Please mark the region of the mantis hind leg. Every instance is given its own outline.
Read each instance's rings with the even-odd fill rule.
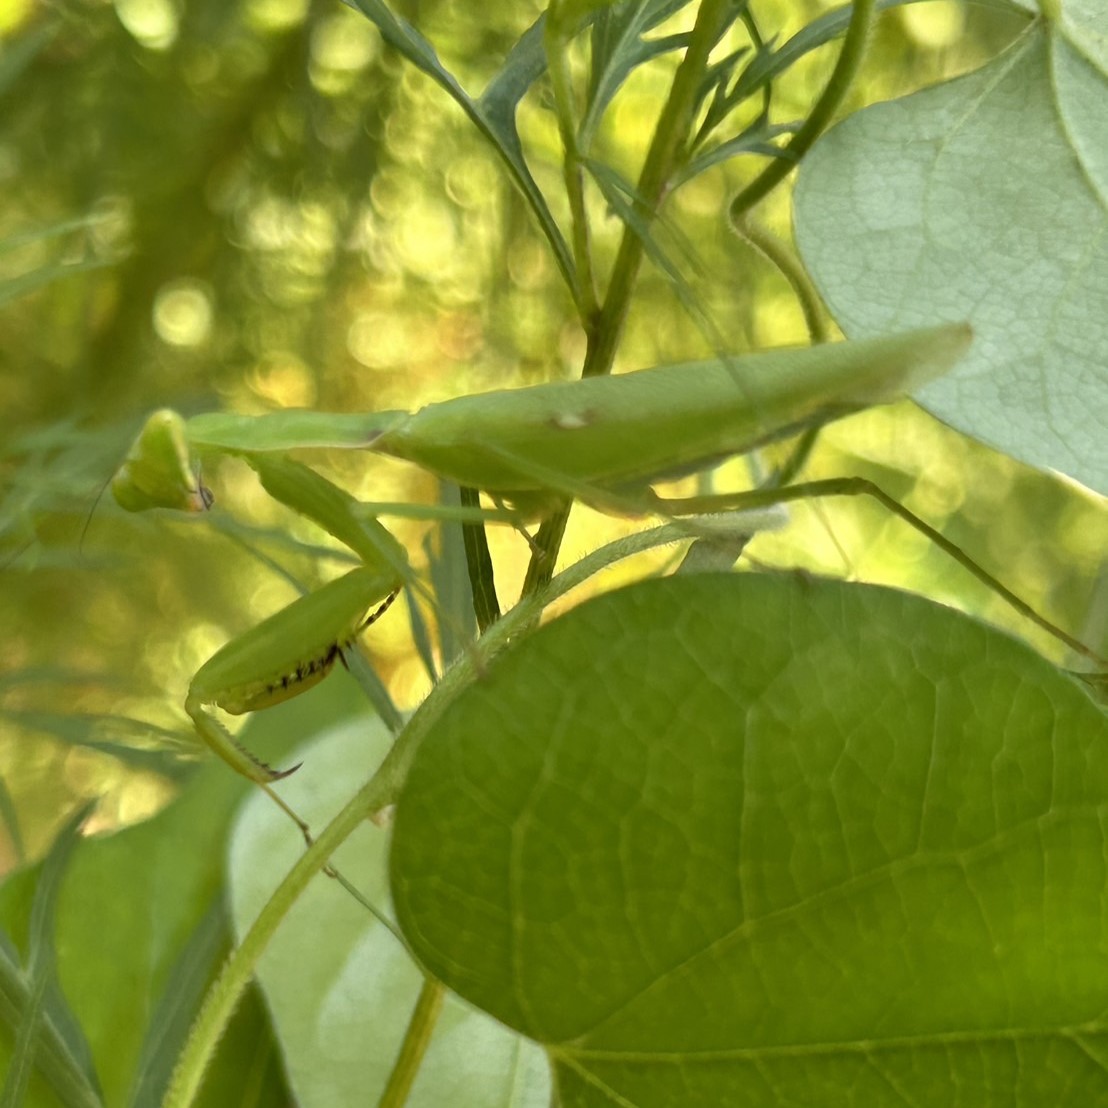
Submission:
[[[299,816],[277,793],[267,782],[256,782],[269,797],[297,826],[308,848],[315,844],[308,823]],[[331,868],[325,867],[325,872]],[[333,872],[329,875],[334,876]]]
[[[300,817],[292,807],[286,803],[268,783],[262,782],[257,782],[267,795],[297,826],[304,840],[306,848],[310,849],[315,842],[308,823]],[[327,863],[322,866],[321,872],[327,876],[337,880],[360,902],[365,906],[369,907],[376,913],[360,893],[337,869]],[[284,777],[293,771],[289,770],[280,776]]]
[[[352,897],[396,934],[395,928],[349,879],[328,862],[323,865],[320,870],[324,875],[337,881]],[[267,795],[297,826],[304,840],[306,848],[310,849],[315,842],[308,823],[300,817],[296,811],[279,796],[269,783],[257,782]],[[287,776],[291,769],[280,776]]]
[[[281,811],[285,813],[300,832],[308,849],[315,843],[309,825],[272,787],[275,782],[288,776],[299,768],[298,764],[286,770],[276,771],[256,758],[239,743],[233,737],[220,722],[195,703],[186,702],[186,709],[193,720],[198,732],[208,746],[238,773],[258,785]],[[364,898],[330,863],[322,867],[322,873],[338,880],[362,903],[366,903]]]
[[[870,480],[860,477],[841,477],[809,481],[782,487],[727,494],[666,500],[655,497],[655,503],[664,510],[679,515],[700,512],[754,508],[815,497],[836,496],[866,496],[873,499],[925,537],[1018,613],[1073,651],[1102,668],[1108,665],[1108,661],[1089,646],[1043,616],[1029,603],[1021,598],[952,541]]]

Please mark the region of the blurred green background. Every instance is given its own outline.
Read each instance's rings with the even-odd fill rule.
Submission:
[[[475,131],[437,88],[393,55],[364,16],[332,0],[0,0],[0,584],[0,874],[41,851],[80,798],[102,794],[95,828],[135,821],[162,806],[197,753],[180,708],[189,676],[220,643],[292,597],[289,584],[250,551],[261,551],[308,584],[325,572],[307,545],[321,540],[262,496],[246,468],[229,462],[203,474],[219,507],[202,521],[126,515],[100,493],[149,409],[406,408],[464,392],[578,375],[585,339],[534,220]],[[1064,625],[1079,632],[1108,600],[1096,574],[1108,534],[1090,499],[1061,481],[1023,469],[906,407],[856,417],[825,433],[806,473],[872,475]],[[759,255],[725,229],[727,200],[759,165],[750,158],[712,170],[677,194],[667,212],[698,256],[686,275],[734,351],[806,340],[802,317],[787,285]],[[911,586],[1006,620],[999,605],[922,540],[866,504],[800,509],[789,535],[757,539],[756,558]],[[980,64],[1024,25],[1015,13],[939,0],[885,14],[852,105],[895,96]],[[478,92],[542,6],[530,3],[403,2],[393,7],[418,26],[468,91]],[[645,270],[617,365],[630,369],[709,353],[665,278]],[[671,57],[634,76],[608,114],[601,144],[607,162],[633,177],[673,70]],[[319,460],[365,499],[436,501],[436,482],[402,464],[351,456]],[[531,168],[558,215],[564,214],[557,134],[543,85],[523,101],[519,125]],[[412,705],[427,687],[404,620],[391,619],[374,632],[375,661],[401,706]],[[798,64],[775,89],[775,118],[800,118],[834,63],[834,46]],[[828,5],[760,2],[755,9],[765,34],[788,37]],[[502,602],[512,601],[528,552],[516,535],[493,535]],[[563,562],[627,525],[576,511]],[[438,528],[406,521],[394,526],[419,566]],[[595,226],[600,256],[618,241],[619,224],[597,201]],[[775,196],[760,214],[777,233],[789,234],[788,196]]]

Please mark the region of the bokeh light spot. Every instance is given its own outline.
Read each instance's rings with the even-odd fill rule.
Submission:
[[[295,355],[286,351],[270,353],[256,364],[248,374],[248,384],[256,395],[278,407],[311,407],[317,399],[316,379],[309,367]]]
[[[272,31],[282,31],[300,25],[306,17],[310,0],[249,0],[246,9],[247,18],[251,24],[260,29]]]
[[[5,4],[0,4],[0,37],[21,27],[31,13],[32,0],[6,0]]]
[[[170,0],[115,0],[115,7],[118,18],[127,31],[143,46],[152,50],[165,51],[176,41],[179,21],[177,12]]]
[[[159,291],[155,299],[153,314],[154,329],[161,340],[172,346],[185,347],[200,345],[208,339],[213,321],[213,310],[211,290],[205,283],[188,278],[166,283]]]
[[[327,69],[354,72],[364,69],[373,61],[378,52],[379,40],[371,25],[362,17],[340,11],[334,15],[321,21],[313,30],[311,42],[311,57],[313,64]]]
[[[357,361],[368,368],[377,369],[387,369],[407,365],[413,356],[411,338],[406,320],[397,314],[384,312],[367,312],[359,315],[350,326],[347,335],[347,349]]]

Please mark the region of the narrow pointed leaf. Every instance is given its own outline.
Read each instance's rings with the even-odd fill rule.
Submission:
[[[852,4],[845,4],[813,20],[778,49],[767,49],[759,51],[736,83],[730,99],[737,103],[753,94],[812,51],[844,35],[849,24]],[[876,0],[876,11],[882,11],[922,0]],[[1001,0],[999,6],[1004,6]]]
[[[448,93],[483,134],[490,140],[513,180],[531,207],[551,247],[568,287],[575,292],[576,277],[569,249],[539,188],[525,162],[514,123],[514,109],[528,86],[543,71],[535,67],[536,38],[541,49],[541,32],[532,27],[522,38],[520,48],[509,56],[509,67],[489,88],[494,90],[488,99],[475,100],[467,94],[452,74],[443,66],[431,44],[410,23],[393,13],[382,0],[349,0],[350,4],[372,21],[386,41]]]

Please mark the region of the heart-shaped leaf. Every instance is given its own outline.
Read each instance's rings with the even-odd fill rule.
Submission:
[[[700,575],[649,581],[586,603],[509,652],[459,698],[427,737],[415,760],[397,810],[390,870],[398,918],[418,957],[459,994],[548,1048],[563,1105],[748,1106],[1091,1104],[1108,1097],[1108,901],[1105,897],[1108,721],[1079,685],[1016,641],[945,607],[888,589],[772,575]]]
[[[1108,16],[1102,3],[1054,24],[1034,22],[1008,50],[975,73],[894,102],[875,105],[850,117],[821,140],[804,164],[797,188],[797,243],[835,317],[850,336],[857,337],[944,320],[970,319],[977,341],[955,373],[927,385],[916,398],[946,422],[1032,464],[1061,470],[1100,491],[1108,490],[1108,457],[1103,430],[1108,423],[1108,311],[1108,47]]]

